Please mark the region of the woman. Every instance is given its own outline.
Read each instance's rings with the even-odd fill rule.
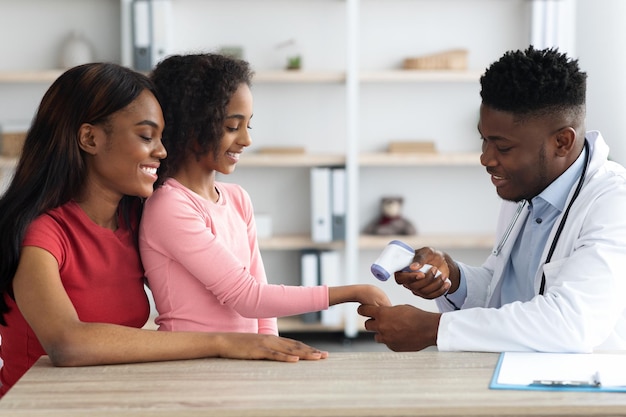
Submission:
[[[370,285],[300,287],[268,284],[258,246],[252,204],[246,191],[238,185],[216,181],[216,173],[227,174],[232,173],[243,150],[252,143],[248,132],[252,115],[251,72],[247,62],[213,54],[172,55],[157,65],[151,76],[157,87],[166,120],[164,140],[170,154],[159,171],[161,185],[147,202],[140,228],[140,252],[159,315],[156,320],[162,330],[228,331],[278,334],[276,318],[326,309],[331,305],[348,302],[389,306],[390,302],[385,294],[377,287]]]
[[[164,124],[162,112],[153,85],[147,77],[115,64],[96,63],[78,66],[62,74],[45,93],[27,136],[14,178],[0,201],[0,313],[1,352],[4,363],[0,372],[1,394],[5,393],[40,356],[47,354],[56,366],[73,366],[213,357],[271,359],[287,361],[324,358],[326,354],[295,341],[250,335],[193,333],[167,333],[139,329],[148,321],[149,305],[144,289],[143,271],[137,248],[137,232],[142,200],[151,194],[160,162],[167,155],[161,140]]]

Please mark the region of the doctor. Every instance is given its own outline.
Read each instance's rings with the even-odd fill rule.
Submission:
[[[367,318],[366,329],[375,332],[377,341],[396,351],[413,351],[436,345],[441,351],[514,351],[587,352],[606,349],[626,349],[626,170],[608,159],[609,149],[599,132],[584,132],[586,75],[579,70],[578,63],[555,49],[536,50],[532,46],[524,51],[510,51],[490,66],[480,80],[482,101],[478,129],[482,142],[481,161],[503,201],[493,251],[481,267],[473,267],[453,260],[449,255],[428,247],[417,250],[411,269],[416,271],[425,263],[437,266],[428,272],[396,272],[395,280],[419,297],[436,300],[440,313],[429,312],[407,305],[390,307],[360,306],[359,313]],[[437,269],[443,273],[437,278],[433,277]]]

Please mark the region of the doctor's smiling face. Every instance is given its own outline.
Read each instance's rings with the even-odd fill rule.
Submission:
[[[559,144],[559,136],[563,129],[553,117],[547,116],[530,116],[521,118],[510,112],[496,110],[483,104],[480,109],[480,117],[478,128],[482,142],[481,164],[486,167],[499,196],[506,200],[514,201],[529,200],[538,195],[567,168],[563,163],[558,150]]]

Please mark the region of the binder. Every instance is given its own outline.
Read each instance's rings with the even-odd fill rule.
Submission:
[[[150,8],[151,10],[150,0],[134,0],[132,6],[133,42],[133,66],[136,70],[145,71],[152,69],[152,59],[151,55],[152,51],[151,42],[151,25]]]
[[[302,250],[300,264],[301,268],[301,285],[307,287],[318,286],[320,282],[320,264],[318,252],[315,250]],[[301,315],[302,321],[306,323],[317,323],[320,319],[320,312],[309,312]]]
[[[341,264],[340,253],[337,251],[332,250],[328,251],[319,251],[320,269],[320,283],[331,287],[338,286],[341,280]],[[321,311],[321,323],[326,326],[340,326],[343,321],[343,304],[338,304]]]
[[[170,47],[171,21],[171,4],[170,0],[133,0],[132,7],[132,13],[133,65],[134,69],[141,71],[149,71],[161,60],[167,55]]]
[[[327,167],[312,167],[310,173],[311,187],[311,239],[315,242],[328,242],[332,241],[331,192],[331,168]]]
[[[347,197],[346,192],[346,171],[344,167],[337,167],[332,169],[332,177],[331,181],[332,185],[332,208],[331,212],[332,220],[332,240],[345,240],[345,231],[346,201]]]

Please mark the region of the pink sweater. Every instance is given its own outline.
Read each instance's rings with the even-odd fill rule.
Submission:
[[[156,320],[160,330],[266,333],[278,334],[275,317],[295,315],[328,308],[328,290],[326,286],[306,287],[268,284],[258,246],[252,204],[246,191],[236,184],[216,183],[221,196],[217,203],[206,200],[173,179],[168,179],[146,202],[140,227],[139,244],[146,275],[159,314]]]

